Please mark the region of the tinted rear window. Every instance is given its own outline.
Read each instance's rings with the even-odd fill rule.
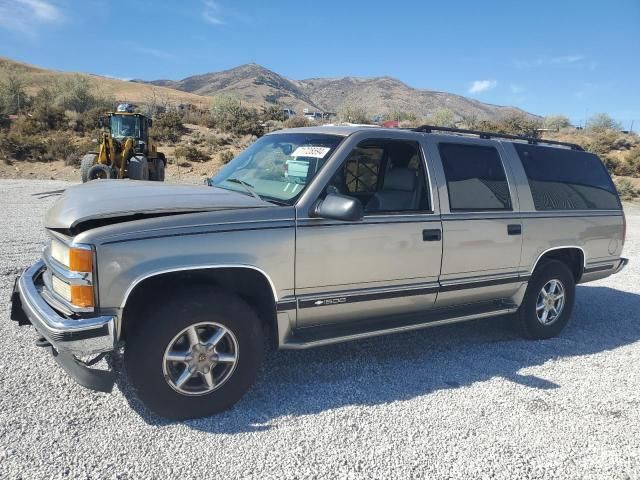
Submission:
[[[511,203],[509,189],[504,170],[497,150],[492,147],[479,146],[464,144],[440,143],[439,149],[447,183],[451,211],[511,210]]]
[[[615,187],[604,165],[596,155],[580,151],[523,144],[513,144],[521,160],[528,178],[536,210],[597,210],[620,209],[620,205]]]

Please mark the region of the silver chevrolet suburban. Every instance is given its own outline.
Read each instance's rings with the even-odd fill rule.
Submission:
[[[527,338],[544,339],[559,334],[569,321],[578,285],[619,272],[628,263],[621,255],[625,238],[625,217],[615,188],[601,160],[576,145],[482,132],[426,126],[412,130],[349,126],[288,129],[263,136],[201,187],[127,181],[96,181],[67,189],[48,212],[44,223],[49,239],[41,259],[18,278],[12,299],[12,319],[36,328],[39,341],[81,385],[108,392],[114,384],[114,372],[91,367],[106,354],[119,354],[130,384],[148,408],[168,418],[204,417],[230,407],[249,389],[259,369],[266,339],[283,349],[299,349],[456,322],[508,314]],[[288,179],[285,169],[287,162],[300,157],[314,160],[317,167],[304,178]]]

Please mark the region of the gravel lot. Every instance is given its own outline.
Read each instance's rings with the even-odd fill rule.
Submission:
[[[0,478],[311,478],[620,478],[640,478],[640,207],[626,206],[629,228],[625,255],[633,260],[624,273],[580,288],[572,322],[559,339],[534,342],[522,340],[508,328],[507,319],[492,319],[301,352],[272,352],[256,385],[233,410],[214,417],[189,422],[167,422],[147,412],[133,396],[123,377],[112,394],[95,393],[74,384],[46,353],[34,346],[35,332],[8,321],[8,299],[15,275],[38,258],[45,238],[41,223],[44,212],[56,197],[38,198],[32,194],[66,187],[67,183],[51,181],[0,180],[0,312]]]

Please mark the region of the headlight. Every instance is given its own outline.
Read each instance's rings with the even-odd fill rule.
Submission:
[[[93,270],[93,253],[90,246],[82,245],[68,246],[61,242],[56,240],[52,240],[51,247],[51,257],[72,271],[76,272],[91,273]]]
[[[77,244],[67,245],[53,238],[50,248],[50,257],[65,268],[58,267],[53,269],[51,280],[51,288],[57,295],[73,306],[77,307],[86,308],[95,306],[94,288],[91,275],[76,275],[80,273],[93,273],[94,256],[92,248],[88,245]]]

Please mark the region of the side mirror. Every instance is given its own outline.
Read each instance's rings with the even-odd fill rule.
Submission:
[[[325,199],[318,202],[312,212],[311,216],[344,221],[358,221],[363,219],[363,210],[362,203],[356,198],[338,194],[328,194]]]
[[[153,123],[152,119],[148,119],[148,127],[151,128]]]
[[[105,128],[107,123],[105,117],[100,117],[98,120],[98,124],[99,128]]]

